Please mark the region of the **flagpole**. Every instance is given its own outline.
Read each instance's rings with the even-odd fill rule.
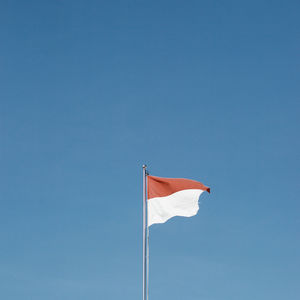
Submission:
[[[149,259],[149,237],[147,209],[147,166],[143,164],[143,218],[143,300],[148,300],[148,279]]]

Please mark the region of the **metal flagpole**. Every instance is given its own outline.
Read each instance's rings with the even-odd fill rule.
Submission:
[[[147,170],[147,166],[143,164],[143,300],[148,300],[148,274],[149,264],[149,236],[148,221],[147,200],[147,174],[148,176]]]
[[[146,267],[147,271],[146,278],[146,284],[147,288],[146,293],[146,300],[148,300],[149,296],[149,235],[148,218],[148,200],[146,200],[146,225],[147,223],[146,230]],[[147,196],[147,191],[148,187],[146,183],[146,194]],[[148,173],[146,170],[146,175],[147,177]]]

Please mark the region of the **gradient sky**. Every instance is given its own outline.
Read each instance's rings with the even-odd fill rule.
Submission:
[[[213,300],[298,300],[300,296],[300,276],[299,129],[300,6],[299,1],[196,1],[156,0],[88,1],[70,0],[26,1],[2,1],[0,5],[0,137],[0,298],[7,300],[71,300],[116,299],[141,300],[142,290],[142,164],[147,162],[150,174],[165,177],[184,177],[198,180],[211,187],[212,193],[201,196],[199,214],[191,218],[174,218],[165,224],[152,226],[150,232],[150,300],[182,299]]]

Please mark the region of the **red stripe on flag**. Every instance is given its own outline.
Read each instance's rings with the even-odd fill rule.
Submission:
[[[148,187],[148,199],[167,196],[179,191],[187,189],[200,189],[206,191],[210,193],[210,188],[206,186],[199,182],[193,180],[180,178],[164,178],[153,176],[147,176],[148,182],[147,181]]]

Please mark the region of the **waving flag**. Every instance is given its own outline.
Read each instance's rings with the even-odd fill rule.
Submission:
[[[201,183],[190,179],[174,178],[163,178],[147,175],[148,197],[148,227],[153,224],[166,222],[169,219],[175,216],[179,216],[190,217],[196,215],[199,209],[198,200],[200,195],[205,191],[210,192],[210,189]]]

